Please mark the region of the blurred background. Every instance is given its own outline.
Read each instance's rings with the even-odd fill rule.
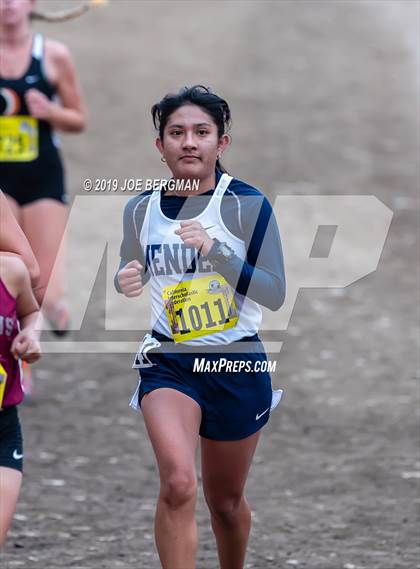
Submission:
[[[86,99],[89,119],[86,134],[62,137],[70,196],[84,196],[84,178],[154,178],[168,175],[155,148],[150,107],[166,93],[197,82],[210,86],[230,103],[233,117],[232,144],[223,158],[227,170],[264,191],[274,203],[277,196],[322,195],[374,195],[394,213],[377,270],[347,288],[301,288],[287,329],[262,338],[283,343],[282,350],[271,355],[278,363],[272,384],[285,389],[285,397],[264,432],[247,486],[254,522],[246,568],[260,569],[299,567],[306,569],[412,569],[420,566],[416,525],[418,521],[420,465],[419,444],[418,296],[419,122],[419,3],[413,0],[181,1],[112,0],[81,18],[61,24],[35,24],[34,28],[65,43],[71,49]],[[72,567],[95,569],[159,567],[153,544],[153,512],[159,482],[141,417],[127,407],[136,382],[129,354],[112,352],[108,354],[48,353],[35,370],[35,399],[21,411],[25,432],[26,475],[17,514],[3,561],[6,567],[43,568]],[[108,337],[104,331],[105,265],[103,261],[78,339],[138,340],[134,333]],[[202,497],[199,506],[200,543],[199,569],[217,567],[215,547]],[[121,226],[120,215],[101,224],[92,206],[79,229],[88,242],[104,239],[111,223]],[[39,0],[39,8],[50,11],[75,5],[77,1]],[[76,279],[84,264],[73,260],[68,269]],[[279,213],[280,226],[289,226]]]

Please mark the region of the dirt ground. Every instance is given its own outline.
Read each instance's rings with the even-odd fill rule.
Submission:
[[[36,26],[71,47],[89,108],[89,127],[85,135],[63,137],[70,195],[83,195],[83,178],[161,177],[165,172],[154,147],[149,108],[165,93],[196,82],[210,85],[230,102],[233,114],[233,143],[224,161],[230,172],[264,190],[274,200],[277,195],[375,195],[395,213],[377,270],[346,288],[301,289],[287,330],[264,332],[263,339],[284,342],[281,352],[271,355],[278,362],[272,383],[285,389],[285,397],[264,431],[246,491],[253,510],[253,526],[246,567],[256,569],[415,569],[420,567],[418,535],[420,460],[419,452],[418,289],[418,94],[419,4],[414,1],[237,1],[191,2],[118,0],[76,21],[64,24]],[[158,483],[154,462],[141,417],[126,406],[136,383],[129,354],[105,354],[47,354],[36,370],[36,398],[21,410],[25,439],[25,479],[16,517],[0,566],[9,568],[152,569],[159,567],[153,543],[153,515]],[[104,270],[102,266],[81,331],[73,334],[74,341],[90,341],[104,336]],[[198,514],[200,537],[198,569],[216,569],[217,558],[204,501],[200,495]],[[140,332],[107,333],[109,341],[136,340]],[[70,4],[49,0],[48,7]],[[97,224],[98,236],[108,228]]]

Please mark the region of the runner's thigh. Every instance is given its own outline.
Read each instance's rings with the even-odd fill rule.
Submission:
[[[201,409],[197,402],[183,393],[171,388],[159,388],[148,393],[142,398],[141,406],[145,422],[157,460],[161,477],[163,478],[178,468],[192,468],[195,472],[195,453],[198,442],[198,436],[201,420]]]

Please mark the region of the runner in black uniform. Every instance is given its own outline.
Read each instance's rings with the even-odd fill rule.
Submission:
[[[64,172],[58,146],[58,140],[50,123],[45,120],[37,120],[31,117],[25,96],[30,89],[35,89],[46,96],[52,102],[56,95],[56,89],[45,76],[43,65],[44,39],[39,33],[33,37],[33,42],[30,65],[22,77],[10,79],[0,76],[0,114],[2,118],[0,134],[0,180],[4,191],[22,207],[40,199],[53,199],[63,203],[67,202],[64,184]]]
[[[79,86],[70,54],[63,44],[32,33],[29,18],[37,3],[33,0],[7,0],[2,3],[0,14],[0,49],[2,55],[0,61],[0,187],[8,197],[12,210],[28,239],[40,266],[40,279],[37,296],[41,301],[49,284],[49,293],[43,300],[43,308],[47,317],[59,333],[65,331],[69,316],[67,306],[63,300],[63,279],[61,270],[54,271],[54,279],[49,282],[67,219],[67,211],[63,169],[55,130],[78,132],[84,129],[85,114]]]

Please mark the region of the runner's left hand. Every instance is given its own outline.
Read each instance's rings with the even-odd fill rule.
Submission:
[[[209,236],[199,221],[191,220],[187,220],[180,223],[180,228],[173,233],[178,235],[186,245],[198,249],[203,255],[207,255],[214,243],[213,239]]]

